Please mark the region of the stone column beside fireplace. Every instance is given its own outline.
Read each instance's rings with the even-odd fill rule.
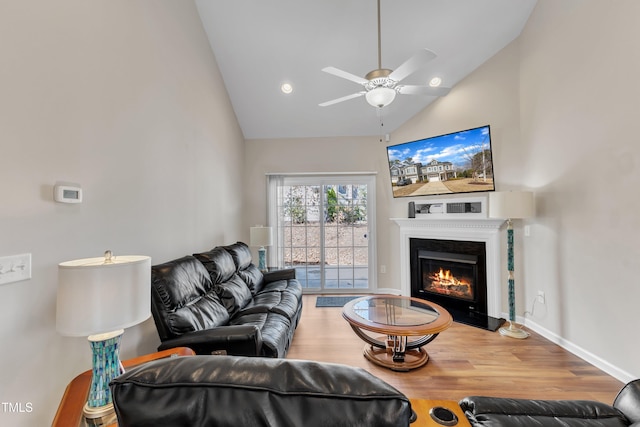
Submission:
[[[402,295],[411,296],[410,243],[410,238],[484,242],[486,253],[487,315],[497,318],[501,316],[501,260],[500,229],[505,220],[497,219],[471,219],[467,218],[451,219],[421,218],[391,218],[400,228],[400,288]]]

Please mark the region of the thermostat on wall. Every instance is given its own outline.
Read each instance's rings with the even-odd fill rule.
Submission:
[[[81,187],[77,186],[67,185],[54,185],[54,201],[62,203],[82,203],[82,191]]]

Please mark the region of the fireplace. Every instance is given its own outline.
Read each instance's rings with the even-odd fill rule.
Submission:
[[[458,322],[493,330],[499,327],[501,320],[495,319],[488,315],[487,302],[486,248],[484,242],[437,239],[409,238],[409,245],[411,280],[411,296],[434,302],[446,308]]]
[[[466,307],[452,307],[449,299],[444,296],[438,296],[438,302],[435,294],[423,292],[419,297],[440,304],[449,310],[457,322],[470,324],[492,330],[497,327],[494,323],[501,323],[502,319],[501,298],[502,276],[500,228],[505,220],[490,219],[486,217],[485,208],[478,213],[424,215],[420,218],[391,218],[399,227],[400,288],[402,295],[414,295],[411,284],[414,273],[411,267],[411,260],[410,241],[414,239],[434,240],[481,243],[484,247],[484,259],[479,257],[477,263],[477,273],[484,282],[483,289],[486,302],[486,309],[476,309],[478,294],[473,297],[475,304],[474,309],[470,310]],[[440,248],[422,248],[423,250],[444,252],[448,254],[456,254],[460,251]],[[470,302],[463,301],[468,306]]]
[[[474,303],[478,294],[477,288],[478,280],[478,256],[472,255],[465,255],[454,253],[438,252],[419,250],[418,255],[418,274],[417,293],[424,292],[434,297],[445,296],[455,301],[462,301]]]
[[[466,310],[487,314],[486,285],[486,275],[485,264],[486,257],[485,244],[481,242],[410,238],[411,296],[427,299],[448,308]]]

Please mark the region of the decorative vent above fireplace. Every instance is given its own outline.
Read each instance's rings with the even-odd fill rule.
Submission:
[[[478,198],[452,199],[441,199],[430,201],[415,201],[411,202],[415,207],[415,218],[430,219],[439,219],[449,218],[453,219],[470,218],[481,219],[488,218],[486,202],[486,198],[480,197]]]

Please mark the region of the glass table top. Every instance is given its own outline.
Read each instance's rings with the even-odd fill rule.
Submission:
[[[352,302],[347,309],[351,312],[350,315],[355,318],[359,318],[364,321],[391,326],[416,326],[427,325],[437,320],[440,315],[428,302],[418,302],[413,299],[381,296],[372,296],[357,299]]]

